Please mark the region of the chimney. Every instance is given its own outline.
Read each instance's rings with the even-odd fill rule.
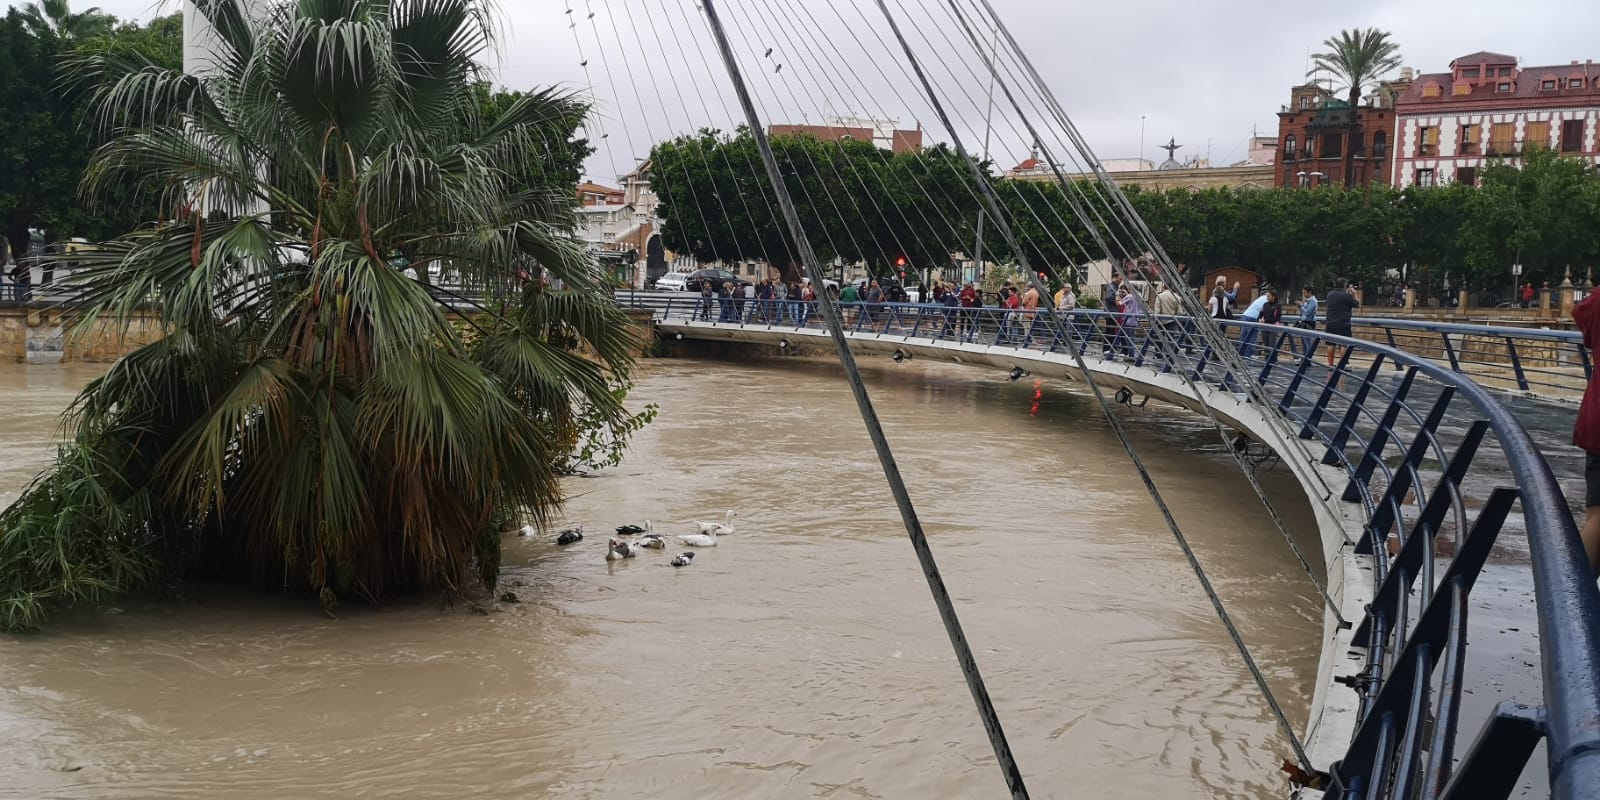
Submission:
[[[1409,81],[1413,79],[1414,72],[1412,67],[1401,67],[1400,72],[1400,80],[1405,81]]]

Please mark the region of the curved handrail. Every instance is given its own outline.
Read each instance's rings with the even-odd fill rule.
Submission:
[[[1367,650],[1367,669],[1350,681],[1362,697],[1360,722],[1344,758],[1329,766],[1331,788],[1344,798],[1413,797],[1419,781],[1429,798],[1470,786],[1485,796],[1507,796],[1534,743],[1547,740],[1552,796],[1566,800],[1595,796],[1600,789],[1600,595],[1557,478],[1519,421],[1492,393],[1459,369],[1385,343],[1230,319],[1221,325],[1243,350],[1264,332],[1279,333],[1274,349],[1289,341],[1301,344],[1299,356],[1280,362],[1281,351],[1262,364],[1261,384],[1279,392],[1278,409],[1302,427],[1301,437],[1328,441],[1324,463],[1342,465],[1350,477],[1345,500],[1365,500],[1366,536],[1360,547],[1372,555],[1377,586],[1354,642]],[[1140,324],[1120,325],[1122,314],[1082,310],[1060,313],[1061,325],[1035,326],[1030,317],[1053,312],[856,303],[841,304],[854,336],[1057,352],[1070,345],[1091,357],[1096,348],[1156,373],[1179,370],[1192,379],[1228,387],[1234,379],[1184,327],[1199,321],[1181,317],[1157,317],[1163,336]],[[1467,595],[1513,503],[1519,500],[1526,525],[1542,654],[1544,708],[1532,714],[1508,706],[1497,710],[1459,766],[1453,763],[1464,656]],[[788,301],[619,295],[619,301],[651,310],[659,322],[687,322],[694,326],[787,329],[812,328],[812,309]],[[1470,531],[1457,519],[1457,553],[1434,586],[1433,541],[1449,512],[1463,509],[1461,484],[1485,435],[1494,434],[1516,487],[1496,489],[1478,506]],[[1352,353],[1398,367],[1406,376],[1394,391],[1367,380],[1369,371],[1348,369]],[[1467,422],[1453,455],[1446,459],[1438,425],[1457,401],[1465,405]],[[1383,321],[1389,331],[1408,329],[1443,335],[1484,330],[1480,326]],[[1440,390],[1425,411],[1412,407],[1405,393],[1419,377]],[[1347,351],[1336,369],[1323,370],[1317,352],[1331,345]],[[1381,415],[1364,406],[1372,387],[1390,399]],[[1387,485],[1375,503],[1368,486],[1377,472]],[[1575,333],[1540,331],[1537,338],[1570,342]],[[1361,456],[1353,461],[1344,450],[1352,438],[1363,443]],[[1435,717],[1431,747],[1421,744],[1429,714]],[[1384,544],[1392,531],[1401,544],[1392,557]],[[1356,430],[1363,418],[1377,421],[1366,437]],[[1410,603],[1412,586],[1423,582],[1416,609]],[[1385,462],[1392,450],[1403,460],[1394,469]],[[1335,426],[1331,437],[1316,436],[1327,424]],[[1352,393],[1340,386],[1348,380],[1361,389]],[[1429,690],[1439,669],[1439,695]],[[1287,383],[1273,371],[1294,371]],[[1437,468],[1423,466],[1430,454],[1438,460]]]

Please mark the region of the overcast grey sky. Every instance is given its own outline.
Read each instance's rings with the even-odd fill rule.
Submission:
[[[1160,0],[1069,1],[991,0],[1101,159],[1140,156],[1142,114],[1145,157],[1164,158],[1157,145],[1176,136],[1180,158],[1208,155],[1214,165],[1241,160],[1251,131],[1276,132],[1276,112],[1305,73],[1308,53],[1341,28],[1375,26],[1393,33],[1407,64],[1425,72],[1443,71],[1453,57],[1484,49],[1513,54],[1529,65],[1600,59],[1600,4],[1589,0],[1533,0],[1509,6],[1498,0],[1356,0],[1326,4],[1235,0],[1206,4]],[[500,0],[503,31],[499,63],[492,65],[501,82],[517,89],[555,83],[594,93],[601,116],[590,132],[602,148],[588,165],[594,179],[610,183],[657,139],[704,125],[727,128],[731,123],[729,85],[694,0]],[[889,35],[871,0],[720,0],[721,9],[768,121],[819,122],[828,111],[858,111],[899,118],[904,128],[920,123],[938,140],[949,140],[899,60],[876,37]],[[960,35],[942,0],[888,0],[938,85],[949,94],[950,112],[971,149],[981,149],[985,114],[983,66],[969,48],[959,59],[941,37]],[[998,97],[991,153],[1003,168],[1026,155],[1028,137]],[[123,18],[146,18],[159,7],[150,0],[96,0],[103,10]],[[813,39],[810,19],[825,36]]]

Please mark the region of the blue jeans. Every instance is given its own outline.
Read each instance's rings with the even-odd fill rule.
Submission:
[[[1252,356],[1255,348],[1255,342],[1258,337],[1260,332],[1259,328],[1253,327],[1246,327],[1242,329],[1239,347],[1239,352],[1241,356],[1247,358]],[[1245,319],[1246,322],[1254,322],[1254,320]]]

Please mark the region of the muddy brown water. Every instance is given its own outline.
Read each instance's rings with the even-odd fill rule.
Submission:
[[[667,798],[1004,797],[1004,785],[848,391],[834,365],[800,358],[751,364],[683,359],[650,363],[632,398],[662,408],[620,469],[569,481],[568,521],[586,525],[586,541],[564,549],[542,539],[507,538],[504,584],[522,598],[483,617],[424,598],[379,609],[348,607],[333,621],[302,601],[197,586],[180,602],[131,601],[65,616],[47,633],[0,643],[0,797],[98,798],[477,797]],[[1091,401],[1058,385],[962,367],[873,361],[865,365],[876,402],[1034,797],[1280,797],[1284,742],[1157,512]],[[1215,435],[1196,416],[1154,406],[1127,414],[1134,437],[1297,727],[1303,726],[1315,674],[1320,615],[1313,591]],[[0,370],[0,482],[6,502],[49,458],[56,414],[93,370],[36,367]],[[679,547],[610,565],[602,559],[609,528],[650,518],[658,532],[673,534],[737,508],[736,530],[680,571],[664,563]],[[1263,482],[1315,556],[1315,533],[1299,487],[1279,468]]]

